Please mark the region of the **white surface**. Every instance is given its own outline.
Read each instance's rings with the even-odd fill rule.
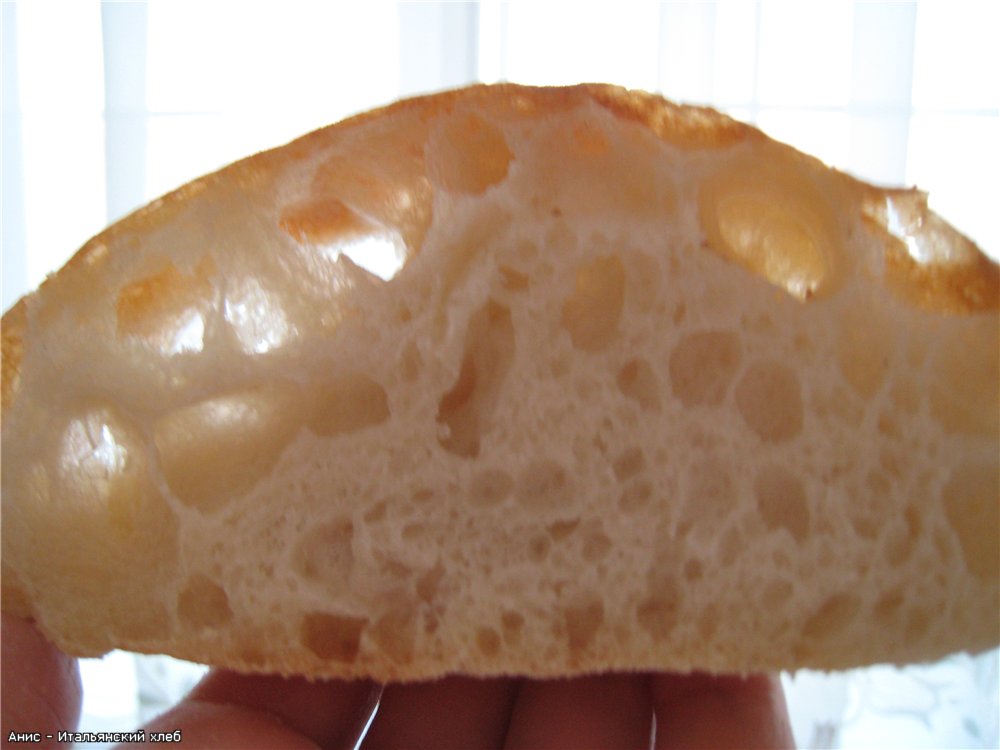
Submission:
[[[830,673],[803,671],[782,677],[796,741],[799,748],[891,749],[918,748],[959,749],[1000,747],[1000,704],[998,666],[1000,652],[995,650],[978,655],[956,654],[935,664],[900,667],[882,665],[861,669]]]

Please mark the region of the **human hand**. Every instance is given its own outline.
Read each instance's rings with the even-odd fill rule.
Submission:
[[[794,746],[783,695],[778,678],[663,674],[601,675],[566,680],[482,679],[451,677],[430,683],[377,685],[363,681],[316,681],[213,670],[177,705],[145,728],[146,732],[181,730],[184,748],[296,749],[353,747],[378,702],[378,710],[361,748],[574,748],[754,748]],[[2,728],[5,747],[10,731],[50,733],[75,727],[79,717],[82,694],[75,660],[58,652],[29,624],[4,615],[2,638]]]

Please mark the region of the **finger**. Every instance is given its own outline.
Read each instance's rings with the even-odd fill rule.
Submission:
[[[517,689],[517,682],[511,679],[488,680],[463,677],[447,677],[434,682],[387,685],[384,690],[378,710],[363,744],[364,750],[396,747],[417,748],[498,748],[502,746]]]
[[[139,746],[152,749],[164,747],[154,738],[156,733],[163,732],[170,736],[178,729],[185,750],[315,750],[321,746],[303,734],[287,726],[279,718],[264,711],[234,705],[216,704],[193,701],[184,701],[158,718],[145,729],[146,744]],[[116,746],[115,750],[130,750],[138,746],[132,744]]]
[[[603,675],[564,680],[526,682],[519,691],[506,741],[506,748],[649,748],[651,734],[652,710],[646,677],[637,675]]]
[[[650,689],[657,722],[655,748],[787,748],[794,747],[783,690],[777,677],[765,675],[747,676],[716,676],[696,673],[691,675],[656,675],[651,678]]]
[[[223,670],[216,670],[209,673],[178,706],[157,719],[147,731],[171,731],[181,728],[185,747],[297,747],[352,748],[375,707],[379,690],[370,682],[324,681],[311,682],[303,678],[285,678],[274,675],[245,675]]]
[[[2,734],[5,739],[13,732],[40,733],[42,737],[62,731],[75,729],[79,720],[82,700],[82,690],[76,659],[60,652],[31,623],[2,613],[2,655],[2,674],[0,700],[2,707]]]

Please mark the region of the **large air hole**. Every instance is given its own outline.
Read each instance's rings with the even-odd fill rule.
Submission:
[[[861,608],[861,601],[856,595],[848,593],[840,593],[831,596],[825,600],[803,626],[803,637],[809,641],[822,641],[844,632],[851,626]]]
[[[432,568],[421,573],[417,579],[415,586],[418,597],[426,604],[433,604],[441,589],[445,574],[445,568],[439,563]]]
[[[929,393],[930,411],[935,420],[949,433],[987,436],[995,440],[1000,430],[1000,389],[997,385],[1000,374],[1000,357],[997,350],[998,333],[997,326],[998,317],[995,313],[991,316],[982,316],[962,334],[948,336],[933,356],[931,363],[931,379]]]
[[[227,286],[224,307],[224,317],[231,326],[244,351],[249,354],[262,354],[281,346],[295,331],[287,318],[281,302],[276,295],[265,289],[257,279],[250,277],[233,281]]]
[[[338,590],[346,589],[353,569],[354,557],[352,548],[353,524],[345,519],[322,524],[310,530],[297,544],[293,553],[293,568],[297,574],[307,581],[323,585],[329,589]]]
[[[71,420],[62,433],[58,465],[52,475],[37,464],[30,473],[31,494],[38,497],[50,497],[60,525],[88,540],[95,565],[105,558],[113,565],[119,565],[126,549],[148,560],[154,557],[165,567],[176,553],[176,521],[171,510],[156,488],[151,477],[142,432],[112,408],[95,408]]]
[[[432,181],[447,190],[460,193],[481,194],[490,187],[503,181],[507,176],[509,165],[514,157],[500,128],[475,112],[461,112],[444,119],[438,129],[431,134],[426,165]]]
[[[380,424],[390,417],[387,393],[383,387],[366,375],[359,373],[345,373],[313,387],[310,406],[305,421],[309,429],[317,435],[327,437],[353,432]]]
[[[378,619],[372,626],[370,632],[372,638],[384,653],[394,662],[398,664],[407,664],[413,661],[416,635],[416,611],[414,607],[405,601],[400,601],[397,605]]]
[[[328,195],[319,195],[309,201],[285,206],[278,225],[299,243],[315,249],[328,260],[335,260],[343,254],[356,265],[384,280],[391,280],[406,262],[405,244],[399,235],[381,227],[362,217],[343,202]]]
[[[595,563],[607,557],[612,547],[611,539],[605,534],[599,522],[592,522],[583,530],[583,539],[582,552],[584,560],[589,563]]]
[[[686,502],[683,507],[683,519],[685,523],[705,531],[710,531],[714,534],[719,532],[734,509],[738,495],[738,485],[724,457],[712,456],[694,463],[689,470],[689,482]]]
[[[669,581],[660,581],[655,587],[651,587],[649,594],[636,608],[636,619],[640,627],[656,642],[660,642],[667,638],[672,630],[677,626],[679,618],[681,605],[681,595],[676,584]]]
[[[405,263],[406,256],[405,251],[401,246],[401,242],[388,236],[376,236],[364,237],[346,242],[336,247],[336,254],[346,256],[358,266],[373,274],[383,280],[389,281],[400,271]]]
[[[699,192],[699,217],[710,248],[724,257],[745,266],[801,301],[834,286],[839,272],[836,266],[838,234],[828,197],[802,175],[806,171],[793,164],[786,168],[769,155],[728,162],[727,168],[707,179]]]
[[[530,561],[536,563],[541,563],[548,557],[551,547],[551,542],[549,537],[538,532],[527,540],[527,556]]]
[[[675,347],[670,355],[669,370],[674,395],[686,406],[711,405],[721,404],[736,373],[741,359],[741,349],[738,337],[733,331],[703,331],[685,336]]]
[[[754,363],[745,372],[736,387],[736,401],[739,411],[750,428],[763,442],[776,443],[787,441],[795,437],[802,431],[804,414],[800,383],[796,374],[787,366],[775,361]]]
[[[641,448],[636,447],[632,447],[622,451],[612,464],[616,478],[620,481],[625,481],[643,472],[646,466],[646,462],[644,454]]]
[[[582,602],[567,607],[564,613],[568,644],[571,658],[577,658],[587,649],[595,638],[604,620],[605,611],[602,601],[595,600]]]
[[[876,304],[864,304],[860,302],[842,312],[838,321],[839,330],[837,342],[837,363],[843,377],[859,395],[865,398],[871,398],[881,386],[891,368],[894,346],[892,330],[883,313],[879,312],[882,308]]]
[[[484,469],[473,476],[469,488],[468,495],[471,502],[478,506],[491,506],[496,505],[509,496],[513,488],[513,479],[508,472],[500,469]]]
[[[891,628],[895,627],[903,604],[905,600],[904,594],[897,590],[892,590],[880,596],[873,608],[873,616],[878,626],[886,628]]]
[[[479,454],[481,438],[499,401],[503,385],[511,365],[515,351],[515,334],[509,308],[491,300],[474,313],[470,320],[466,335],[464,353],[458,378],[454,386],[440,399],[437,421],[448,429],[439,439],[440,445],[450,452],[463,457],[474,457]]]
[[[195,574],[188,581],[186,587],[178,595],[177,610],[178,617],[182,623],[194,629],[217,627],[224,625],[232,619],[233,615],[226,592],[220,585],[203,575]]]
[[[101,495],[109,494],[113,482],[121,475],[128,465],[131,447],[127,438],[116,425],[117,419],[108,411],[95,411],[80,419],[72,421],[63,435],[61,459],[62,475],[67,478],[72,477],[79,482],[102,488]]]
[[[552,540],[558,542],[562,541],[574,533],[580,524],[580,518],[576,518],[568,520],[553,522],[547,526],[547,531]]]
[[[638,404],[643,411],[657,412],[661,409],[659,380],[651,365],[645,359],[634,359],[629,361],[622,367],[617,376],[616,383],[621,393]]]
[[[476,633],[476,643],[479,650],[484,657],[492,658],[498,655],[501,649],[501,639],[499,634],[492,628],[479,628]]]
[[[886,537],[884,553],[886,560],[893,566],[902,565],[913,553],[919,543],[923,527],[923,521],[920,513],[912,507],[907,507],[903,513],[903,523],[895,525]],[[1000,558],[1000,548],[994,556],[995,559]]]
[[[759,471],[754,482],[754,490],[758,510],[768,528],[774,530],[785,528],[797,543],[802,543],[808,534],[810,525],[809,510],[805,489],[800,479],[789,471],[779,466],[766,466]]]
[[[214,292],[210,277],[214,271],[214,266],[210,259],[204,259],[191,274],[184,273],[171,264],[160,271],[125,285],[119,292],[116,304],[117,329],[120,335],[143,339],[159,348],[162,353],[170,355],[201,351],[204,345],[205,317],[212,309]]]
[[[520,640],[525,622],[523,615],[515,611],[505,611],[501,617],[501,623],[504,641],[509,644],[516,643]]]
[[[589,353],[604,350],[618,334],[618,327],[624,305],[625,289],[625,273],[621,258],[613,255],[596,258],[578,270],[573,292],[563,305],[561,323],[564,329],[568,332],[575,347]]]
[[[983,317],[992,319],[995,340],[998,289],[995,269],[989,257],[980,252],[976,245],[928,208],[926,194],[916,189],[904,191],[892,191],[890,196],[873,194],[862,208],[870,228],[884,228],[882,235],[885,245],[885,280],[888,286],[904,300],[921,308],[939,312],[958,313],[995,313]]]
[[[969,463],[956,467],[941,494],[947,519],[959,541],[966,567],[973,576],[987,582],[996,580],[1000,550],[1000,512],[997,500],[1000,477],[996,463]]]
[[[154,433],[160,468],[169,487],[181,502],[205,512],[213,511],[247,492],[271,471],[287,444],[298,431],[301,424],[301,403],[294,386],[282,383],[273,383],[194,404],[167,414],[156,423]]]
[[[357,658],[360,648],[361,638],[368,621],[363,618],[323,612],[312,612],[304,617],[301,626],[301,636],[303,645],[320,659],[352,664]]]
[[[572,488],[569,476],[564,468],[556,462],[548,459],[535,459],[523,470],[518,478],[515,490],[516,497],[525,506],[539,508],[567,508],[572,500]]]
[[[618,506],[623,512],[630,513],[636,512],[648,505],[652,498],[654,489],[652,484],[647,480],[635,480],[630,482],[625,486],[620,495],[618,501]]]

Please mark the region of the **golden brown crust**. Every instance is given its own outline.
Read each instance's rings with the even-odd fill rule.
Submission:
[[[731,146],[746,140],[764,138],[763,134],[758,130],[724,115],[713,109],[705,107],[676,105],[650,93],[626,90],[607,86],[586,87],[587,93],[596,101],[619,117],[631,120],[648,127],[662,139],[675,145],[689,149]]]
[[[538,112],[555,113],[591,100],[619,117],[647,127],[661,139],[684,148],[721,149],[749,141],[771,140],[755,128],[706,107],[678,105],[653,94],[602,84],[585,84],[569,87],[527,87],[514,84],[481,85],[404,100],[360,114],[308,134],[279,149],[254,155],[192,182],[150,203],[90,240],[67,263],[64,269],[95,266],[105,260],[107,248],[125,234],[139,235],[169,221],[210,184],[227,180],[237,182],[265,180],[277,164],[303,159],[327,144],[374,123],[391,122],[407,115],[425,124],[453,110],[456,105],[476,105],[517,116],[535,116]],[[939,299],[952,311],[997,309],[997,265],[977,250],[974,261],[963,266],[934,267],[907,259],[895,243],[887,243],[887,265],[908,280],[909,296],[924,303]],[[320,169],[311,195],[287,215],[288,231],[309,233],[337,232],[364,226],[364,222],[328,193],[343,194],[344,159],[337,156]],[[410,188],[422,192],[413,179],[425,171],[418,145],[423,142],[404,133],[388,136],[397,140],[401,150],[381,156],[386,159],[409,161]],[[885,190],[851,180],[864,196],[866,214],[881,199],[901,191]],[[375,205],[389,203],[388,192],[401,186],[371,184],[361,194]],[[421,195],[416,203],[424,207],[411,221],[419,239],[429,222],[429,195]],[[396,222],[408,209],[396,209]],[[17,370],[6,365],[5,374]],[[934,291],[919,292],[924,285]],[[877,221],[884,226],[884,216]]]
[[[903,243],[897,240],[888,245],[885,259],[887,276],[890,286],[906,300],[928,310],[964,314],[984,313],[1000,309],[1000,268],[985,255],[977,254],[968,261],[959,263],[921,263],[910,254]]]
[[[2,410],[1,415],[12,405],[18,386],[20,365],[24,351],[24,341],[26,322],[26,313],[27,303],[26,299],[21,299],[8,311],[4,314],[0,326],[0,336],[2,340],[2,358],[0,362],[2,366],[2,383],[0,387],[2,391]]]
[[[915,189],[879,189],[856,181],[856,189],[862,196],[861,212],[867,225],[884,243],[884,275],[887,286],[902,299],[925,310],[959,314],[984,313],[1000,309],[1000,266],[980,251],[973,242],[950,226],[927,207],[927,194]]]

